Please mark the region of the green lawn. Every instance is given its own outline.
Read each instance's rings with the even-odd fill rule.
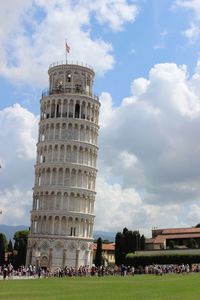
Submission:
[[[123,277],[118,276],[112,277],[103,277],[81,278],[77,277],[71,278],[62,278],[19,280],[12,280],[0,281],[0,299],[3,300],[50,300],[75,300],[79,299],[90,300],[106,299],[111,300],[144,300],[148,299],[161,300],[200,300],[200,274],[190,274],[188,275],[165,275],[161,276],[149,275],[137,275],[133,277],[129,276]]]

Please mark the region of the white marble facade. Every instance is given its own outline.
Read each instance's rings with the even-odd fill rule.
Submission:
[[[37,146],[37,156],[35,168],[35,182],[33,190],[33,205],[31,213],[31,225],[28,243],[26,263],[47,268],[52,271],[59,267],[72,267],[77,268],[82,265],[92,265],[93,232],[94,218],[95,184],[97,171],[96,164],[98,148],[97,143],[99,126],[98,121],[100,103],[97,97],[92,94],[94,72],[91,67],[74,64],[61,64],[50,65],[49,72],[49,90],[42,93],[39,128],[39,134]]]

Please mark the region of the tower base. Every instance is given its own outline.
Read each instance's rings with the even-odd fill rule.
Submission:
[[[53,272],[59,268],[71,267],[77,270],[81,266],[92,266],[93,250],[93,240],[91,239],[86,240],[75,238],[67,238],[63,239],[59,238],[30,238],[29,236],[29,240],[27,252],[26,265],[35,265],[36,268],[41,267],[47,269],[51,272]]]

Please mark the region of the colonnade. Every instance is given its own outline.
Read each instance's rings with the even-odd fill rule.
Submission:
[[[91,238],[92,236],[93,225],[93,221],[88,219],[69,216],[69,217],[64,216],[60,217],[61,216],[54,216],[40,215],[38,216],[32,216],[31,223],[31,230],[32,234],[52,235],[69,236],[86,237]]]
[[[58,118],[74,118],[83,119],[87,120],[96,124],[98,124],[98,122],[99,110],[97,105],[86,100],[70,99],[65,99],[67,98],[61,99],[49,99],[49,96],[47,101],[43,100],[43,102],[41,106],[41,120],[47,119]]]
[[[61,168],[55,167],[48,167],[44,168],[37,167],[35,171],[35,187],[55,186],[64,188],[67,187],[77,187],[86,189],[91,190],[95,190],[96,172],[97,171],[93,171],[71,168],[73,169],[69,168],[59,167]]]
[[[33,198],[33,211],[59,211],[63,213],[66,213],[67,211],[72,212],[78,212],[82,214],[93,214],[94,212],[94,206],[95,194],[93,193],[89,196],[82,195],[73,193],[61,192],[56,193],[52,192],[50,193],[45,193],[35,194]]]
[[[39,131],[39,142],[57,140],[79,141],[89,143],[97,146],[98,131],[98,127],[92,126],[91,125],[75,123],[75,121],[73,121],[69,123],[62,121],[64,122],[54,123],[49,123],[41,124]]]
[[[90,147],[88,144],[87,146],[81,145],[82,146],[76,145],[64,144],[61,142],[57,144],[43,145],[43,144],[38,146],[37,151],[37,163],[59,163],[68,162],[77,164],[81,164],[89,166],[96,168],[97,150],[98,149],[93,146]]]

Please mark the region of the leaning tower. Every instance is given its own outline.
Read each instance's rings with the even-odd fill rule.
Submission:
[[[97,171],[96,164],[98,147],[97,142],[99,126],[98,119],[100,104],[97,97],[93,95],[92,91],[94,72],[91,67],[72,63],[57,63],[51,65],[48,72],[49,76],[49,89],[41,94],[40,109],[39,136],[37,146],[37,158],[35,168],[35,182],[33,190],[33,204],[31,214],[31,225],[28,243],[26,263],[54,270],[59,267],[72,267],[77,268],[82,265],[92,265],[93,232],[94,218],[95,184]]]

